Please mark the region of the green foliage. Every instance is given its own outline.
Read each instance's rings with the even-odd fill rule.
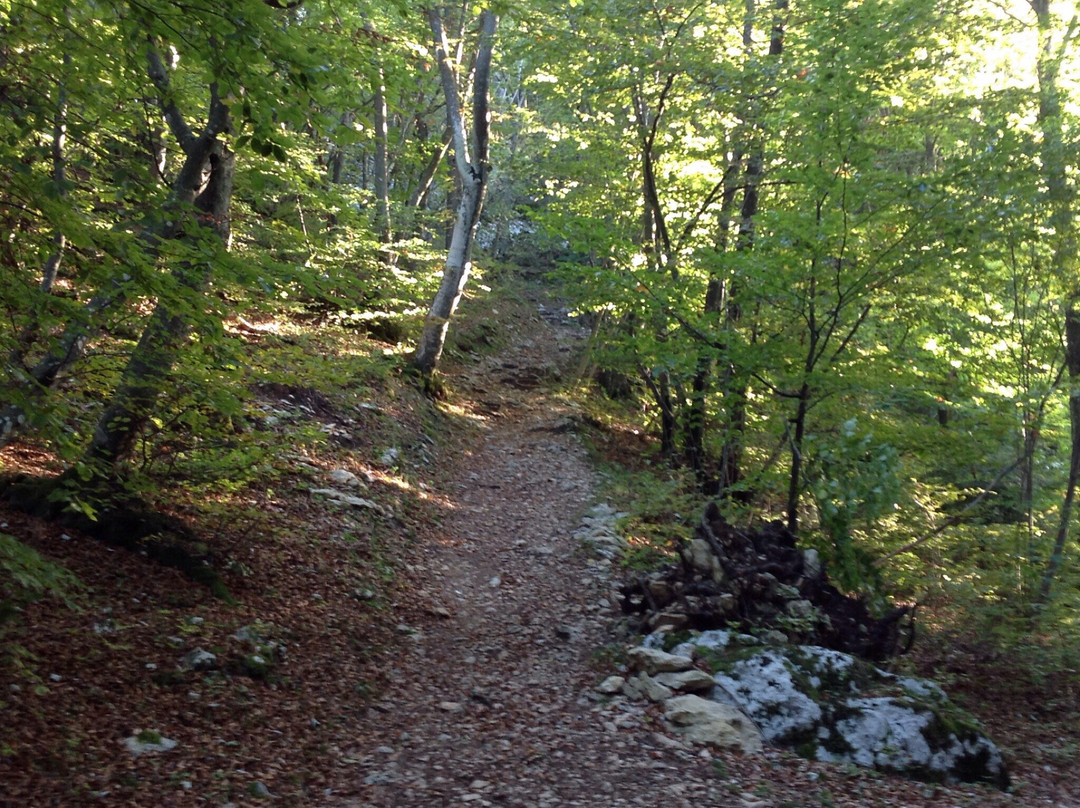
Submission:
[[[609,466],[604,478],[604,495],[617,509],[627,514],[618,521],[618,533],[629,543],[621,559],[622,564],[633,569],[651,569],[672,559],[678,546],[690,538],[699,514],[699,500],[692,484],[679,475],[656,470],[632,471]]]
[[[45,597],[55,597],[71,608],[76,608],[75,599],[82,584],[65,568],[48,560],[36,551],[9,534],[0,533],[0,628],[14,617],[21,607]]]
[[[797,519],[847,589],[877,588],[876,575],[912,594],[951,592],[975,609],[1027,601],[1050,552],[1070,430],[1063,393],[1063,301],[1073,293],[1074,275],[1062,261],[1076,196],[1077,72],[1069,3],[1051,0],[1043,17],[1002,14],[993,3],[811,1],[795,9],[771,3],[618,0],[560,5],[543,0],[508,15],[493,81],[492,173],[481,241],[498,256],[523,256],[534,269],[555,265],[569,301],[595,323],[590,360],[634,399],[647,429],[674,428],[649,482],[619,482],[636,564],[652,564],[688,534],[700,505],[692,489],[731,485],[725,510],[740,517]],[[146,494],[170,479],[198,492],[232,491],[275,476],[276,439],[259,397],[266,384],[319,390],[373,384],[395,372],[438,282],[456,192],[449,157],[441,157],[445,112],[424,13],[406,2],[306,3],[289,11],[256,1],[224,10],[207,3],[15,0],[0,7],[4,80],[0,104],[0,260],[6,281],[0,289],[0,404],[22,409],[33,437],[74,468],[67,480],[85,484],[84,448],[156,308],[174,315],[187,335],[152,375],[159,388],[130,466],[111,476]],[[185,126],[197,136],[215,95],[227,105],[232,125],[219,138],[237,157],[228,249],[176,194]],[[31,381],[36,365],[77,337],[90,350],[55,383]],[[502,337],[477,317],[455,344],[462,354],[495,350]],[[1045,612],[1067,623],[1074,581]],[[68,497],[89,518],[101,508],[91,491]],[[390,111],[386,135],[374,127],[376,88]],[[384,179],[389,199],[389,241],[375,191]],[[163,58],[166,86],[148,69],[148,48]],[[386,177],[373,176],[379,145],[390,147]],[[304,440],[323,441],[332,427],[313,419]],[[50,291],[41,282],[54,254],[60,271]],[[1038,35],[1040,64],[1019,56]],[[922,542],[946,518],[957,524]],[[994,492],[966,508],[993,481]]]
[[[831,575],[841,587],[850,591],[873,591],[880,582],[870,554],[856,544],[855,527],[860,524],[864,531],[873,530],[881,518],[898,505],[901,496],[899,455],[893,447],[876,442],[871,431],[860,432],[856,417],[842,423],[838,436],[814,435],[807,443],[807,471],[808,487],[816,506],[819,527],[828,541],[823,550]]]

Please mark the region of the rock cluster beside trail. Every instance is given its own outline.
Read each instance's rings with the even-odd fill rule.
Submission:
[[[926,780],[984,782],[1006,789],[1010,780],[1000,752],[972,717],[950,702],[941,688],[931,681],[892,675],[857,657],[822,647],[781,644],[763,645],[758,638],[717,629],[692,635],[657,633],[648,636],[642,646],[631,648],[627,655],[632,677],[609,677],[597,687],[600,692],[661,703],[671,731],[692,742],[751,752],[761,751],[762,743],[792,748],[801,756],[820,761],[849,763]]]
[[[844,596],[829,583],[817,552],[797,548],[794,536],[777,522],[754,531],[736,529],[724,521],[715,505],[708,506],[692,540],[680,548],[680,563],[623,585],[623,611],[630,613],[630,626],[649,633],[642,644],[627,651],[627,676],[610,676],[596,688],[602,695],[661,704],[668,727],[685,741],[756,754],[765,744],[791,748],[803,757],[826,762],[843,762],[926,780],[984,782],[1006,789],[1010,780],[1001,753],[972,717],[950,702],[941,688],[931,681],[897,676],[883,671],[872,662],[893,656],[898,648],[901,621],[909,612],[901,607],[883,619],[873,619],[862,602]],[[602,547],[616,553],[620,546],[613,539]]]
[[[598,555],[609,560],[616,558],[626,547],[626,541],[618,532],[616,526],[617,520],[626,516],[626,512],[619,512],[606,503],[600,503],[591,507],[587,514],[582,517],[578,528],[572,533],[572,537],[590,548]]]

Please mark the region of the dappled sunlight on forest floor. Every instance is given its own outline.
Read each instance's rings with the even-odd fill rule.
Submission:
[[[585,697],[619,660],[608,576],[568,538],[577,516],[598,493],[583,442],[593,446],[593,463],[652,469],[652,441],[633,428],[605,425],[553,390],[572,383],[575,327],[536,316],[535,300],[521,292],[499,306],[508,345],[483,353],[457,354],[448,370],[449,402],[436,406],[394,374],[365,389],[260,389],[260,401],[275,400],[255,429],[276,446],[258,471],[228,491],[190,486],[181,460],[153,501],[190,525],[207,545],[236,604],[220,601],[176,571],[3,506],[1,527],[76,574],[83,585],[72,611],[49,599],[27,606],[12,637],[18,651],[3,664],[3,719],[0,735],[0,806],[267,804],[299,806],[442,806],[467,797],[478,804],[528,806],[549,792],[548,804],[732,805],[741,808],[1027,806],[1073,806],[1080,800],[1075,758],[1080,741],[1076,672],[1038,672],[1033,660],[1001,654],[990,644],[944,630],[921,638],[902,669],[934,678],[983,722],[1009,759],[1015,792],[917,783],[861,769],[809,762],[775,749],[760,758],[694,750],[665,737],[655,706],[614,730]],[[58,467],[49,452],[20,444],[2,453],[5,470],[39,474]],[[123,744],[129,738],[175,740],[176,748],[133,755]],[[650,519],[696,506],[671,495]],[[463,318],[487,316],[466,302]],[[194,661],[197,648],[214,655],[211,661]]]

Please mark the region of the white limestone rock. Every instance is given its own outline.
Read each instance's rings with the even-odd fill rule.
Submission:
[[[695,658],[701,655],[703,651],[710,651],[717,652],[722,651],[732,643],[732,633],[721,628],[705,631],[672,649],[673,654]]]
[[[360,488],[362,483],[357,475],[345,469],[337,468],[330,472],[329,477],[332,482],[338,485]]]
[[[783,654],[764,651],[747,659],[734,663],[729,673],[718,673],[713,677],[718,689],[713,697],[743,710],[757,721],[762,733],[767,740],[778,743],[814,729],[822,717],[821,707],[797,687]]]
[[[123,743],[126,749],[135,756],[148,753],[169,751],[177,747],[178,742],[160,735],[159,733],[150,731],[143,731],[123,739]]]
[[[595,690],[604,695],[616,695],[622,692],[626,680],[623,676],[614,675],[608,677],[596,686]]]
[[[635,699],[644,698],[657,703],[665,701],[673,696],[673,690],[660,683],[644,672],[640,672],[625,682],[623,686],[623,692],[628,698]]]
[[[693,692],[704,692],[711,691],[715,685],[714,678],[702,670],[692,669],[687,671],[677,672],[664,672],[658,673],[653,677],[655,681],[675,691],[692,693]]]
[[[739,708],[756,721],[768,743],[793,747],[801,754],[821,761],[846,762],[926,780],[984,782],[1006,789],[1009,777],[1000,752],[972,718],[950,703],[942,690],[933,682],[888,674],[867,662],[840,652],[810,646],[766,647],[746,655],[748,649],[739,649],[715,676],[717,687],[710,697]]]

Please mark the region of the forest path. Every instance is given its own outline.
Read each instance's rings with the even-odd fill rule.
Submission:
[[[587,334],[552,303],[530,293],[529,315],[520,319],[504,349],[451,377],[451,384],[476,402],[481,437],[454,459],[448,498],[453,503],[419,571],[419,585],[432,604],[426,625],[398,627],[409,637],[390,674],[391,686],[370,712],[372,735],[363,739],[358,791],[344,804],[362,806],[613,806],[743,805],[714,774],[708,753],[700,754],[654,732],[643,705],[602,705],[592,692],[598,679],[610,672],[593,663],[612,640],[611,570],[571,536],[594,497],[594,472],[572,428],[572,410],[548,390],[550,380],[574,365]]]

